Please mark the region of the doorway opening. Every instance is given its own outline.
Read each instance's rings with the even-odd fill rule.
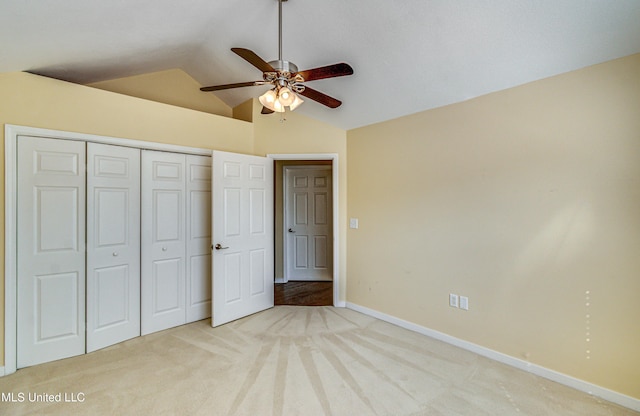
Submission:
[[[286,283],[274,283],[274,305],[312,306],[333,306],[333,282],[290,281]]]
[[[335,304],[334,300],[336,291],[334,256],[335,227],[334,222],[336,218],[333,194],[334,179],[333,172],[335,167],[333,159],[298,159],[280,160],[276,159],[274,164],[275,234],[275,272],[274,305],[321,306],[330,306]]]

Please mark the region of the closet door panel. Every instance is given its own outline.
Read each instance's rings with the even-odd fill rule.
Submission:
[[[17,368],[25,367],[85,353],[85,142],[21,136],[18,140],[18,181],[17,210],[18,214],[17,275]]]
[[[187,303],[187,323],[211,317],[211,157],[189,155],[187,159],[187,251],[187,279],[186,283]]]
[[[90,352],[140,335],[140,150],[131,148],[93,143],[87,143],[87,351]]]
[[[186,170],[186,155],[152,151],[142,151],[142,215],[141,226],[142,234],[141,331],[143,335],[186,323],[185,279],[186,269],[186,232],[185,228],[186,200],[185,174]]]

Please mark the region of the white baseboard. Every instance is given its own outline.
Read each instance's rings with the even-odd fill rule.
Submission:
[[[477,354],[553,381],[636,411],[640,411],[640,400],[570,376],[496,351],[416,324],[351,302],[346,302],[347,308],[432,338],[436,339]]]
[[[278,284],[283,283],[287,283],[284,281],[284,277],[277,277],[274,279],[274,283]]]

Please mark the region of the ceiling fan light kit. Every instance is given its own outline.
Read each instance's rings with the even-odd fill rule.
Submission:
[[[304,102],[301,96],[305,97],[320,103],[330,108],[338,108],[342,102],[321,92],[307,87],[304,83],[310,81],[321,79],[344,76],[353,74],[353,69],[347,63],[340,63],[312,69],[299,71],[297,65],[282,59],[282,3],[289,0],[277,0],[279,5],[279,55],[278,60],[266,62],[251,50],[240,48],[231,48],[232,51],[263,72],[263,80],[205,87],[199,89],[206,92],[250,86],[271,85],[273,87],[259,97],[259,101],[263,105],[262,114],[270,114],[274,112],[283,113],[288,106],[290,111],[294,110]]]

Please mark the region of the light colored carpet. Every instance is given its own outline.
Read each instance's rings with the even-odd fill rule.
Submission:
[[[634,412],[555,383],[350,310],[330,307],[305,307],[280,306],[218,328],[211,328],[208,320],[137,338],[94,353],[20,370],[14,374],[0,378],[0,392],[12,394],[17,401],[23,393],[24,403],[0,401],[0,414],[178,415],[474,415],[556,415],[597,416],[639,415]],[[80,402],[29,402],[29,395],[43,393],[84,400]]]

